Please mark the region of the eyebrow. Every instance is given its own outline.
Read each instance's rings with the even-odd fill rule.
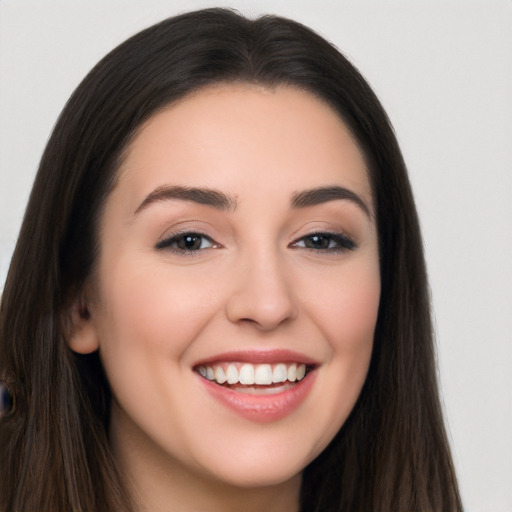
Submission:
[[[152,204],[165,201],[177,199],[178,200],[191,202],[212,207],[222,211],[232,211],[236,209],[237,204],[236,199],[220,191],[213,189],[200,187],[170,186],[162,186],[157,188],[147,196],[137,208],[133,214],[137,214]],[[317,205],[336,200],[348,200],[354,202],[368,217],[372,217],[370,209],[360,196],[346,188],[338,186],[327,186],[293,193],[291,203],[292,208],[304,208]]]
[[[147,196],[137,208],[134,213],[136,214],[143,210],[153,203],[176,199],[178,200],[192,202],[203,205],[210,206],[219,210],[227,211],[236,209],[236,200],[232,197],[224,193],[214,189],[177,186],[162,186],[157,188]]]
[[[352,191],[346,188],[338,186],[329,186],[325,187],[320,187],[295,193],[292,197],[292,208],[303,208],[317,205],[336,200],[348,200],[356,204],[368,217],[372,216],[370,208],[361,197]]]

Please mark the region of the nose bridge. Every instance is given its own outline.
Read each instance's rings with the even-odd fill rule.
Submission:
[[[233,322],[250,322],[264,330],[269,330],[295,317],[297,313],[297,306],[294,297],[292,284],[287,271],[285,256],[277,247],[270,244],[248,248],[240,254],[234,278],[233,292],[227,303],[227,316]]]

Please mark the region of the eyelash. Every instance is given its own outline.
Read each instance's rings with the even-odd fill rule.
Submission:
[[[290,248],[302,248],[319,253],[328,253],[335,254],[355,250],[357,247],[354,241],[346,235],[340,233],[322,232],[316,232],[302,237],[290,244]],[[155,246],[157,250],[161,250],[168,249],[180,255],[190,256],[207,249],[221,247],[213,239],[203,233],[191,231],[184,231],[175,234],[159,242]],[[196,248],[180,248],[177,244],[181,241],[185,241],[187,237],[191,243],[200,241],[200,246]],[[307,247],[308,241],[313,244],[317,243],[324,244],[327,242],[327,247]],[[210,245],[207,247],[201,247],[206,240]],[[333,242],[336,245],[332,246]]]
[[[291,244],[291,247],[296,248],[304,248],[319,253],[329,253],[333,254],[356,250],[357,247],[354,241],[346,235],[340,233],[324,232],[315,232],[302,237]],[[327,247],[306,247],[306,241],[308,240],[314,243],[314,239],[320,242],[324,242],[327,241],[328,245]],[[302,242],[303,246],[298,245]],[[331,246],[332,242],[336,245]]]
[[[162,240],[155,245],[156,249],[161,250],[168,249],[180,255],[190,256],[203,250],[212,248],[219,247],[210,237],[202,233],[193,231],[182,231],[174,234],[168,238]],[[178,243],[185,240],[186,238],[193,239],[201,239],[201,246],[204,239],[210,243],[209,247],[202,247],[185,249],[178,247]]]

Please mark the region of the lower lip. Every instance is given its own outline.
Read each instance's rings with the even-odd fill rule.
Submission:
[[[266,395],[255,395],[236,391],[200,377],[203,384],[211,395],[219,402],[241,416],[249,420],[262,423],[266,423],[279,420],[289,415],[298,408],[305,399],[309,393],[315,380],[316,372],[312,371],[305,376],[302,380],[291,387],[279,393]]]

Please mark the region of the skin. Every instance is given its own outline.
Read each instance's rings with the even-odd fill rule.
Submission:
[[[70,343],[73,350],[84,353],[99,349],[114,396],[111,431],[112,447],[139,503],[139,510],[166,511],[297,510],[302,469],[326,447],[349,415],[364,383],[370,359],[380,294],[378,247],[371,192],[363,157],[342,121],[331,108],[307,93],[288,87],[269,89],[246,85],[225,85],[207,88],[158,113],[143,127],[128,149],[116,186],[108,200],[101,221],[99,261],[81,300],[90,314],[75,317],[75,333]],[[194,367],[201,361],[231,350],[267,351],[271,349],[294,350],[316,362],[311,390],[297,408],[279,420],[263,422],[249,420],[212,399]],[[206,187],[230,196],[231,202],[226,209],[175,198],[152,201],[148,197],[161,186]],[[362,200],[335,199],[304,207],[292,207],[291,200],[296,193],[329,185],[346,188]],[[205,234],[198,250],[176,251],[182,239],[158,248],[159,243],[182,231]],[[320,248],[310,236],[315,233],[339,233],[353,241],[353,248],[340,248],[336,238],[327,238],[329,248]]]

